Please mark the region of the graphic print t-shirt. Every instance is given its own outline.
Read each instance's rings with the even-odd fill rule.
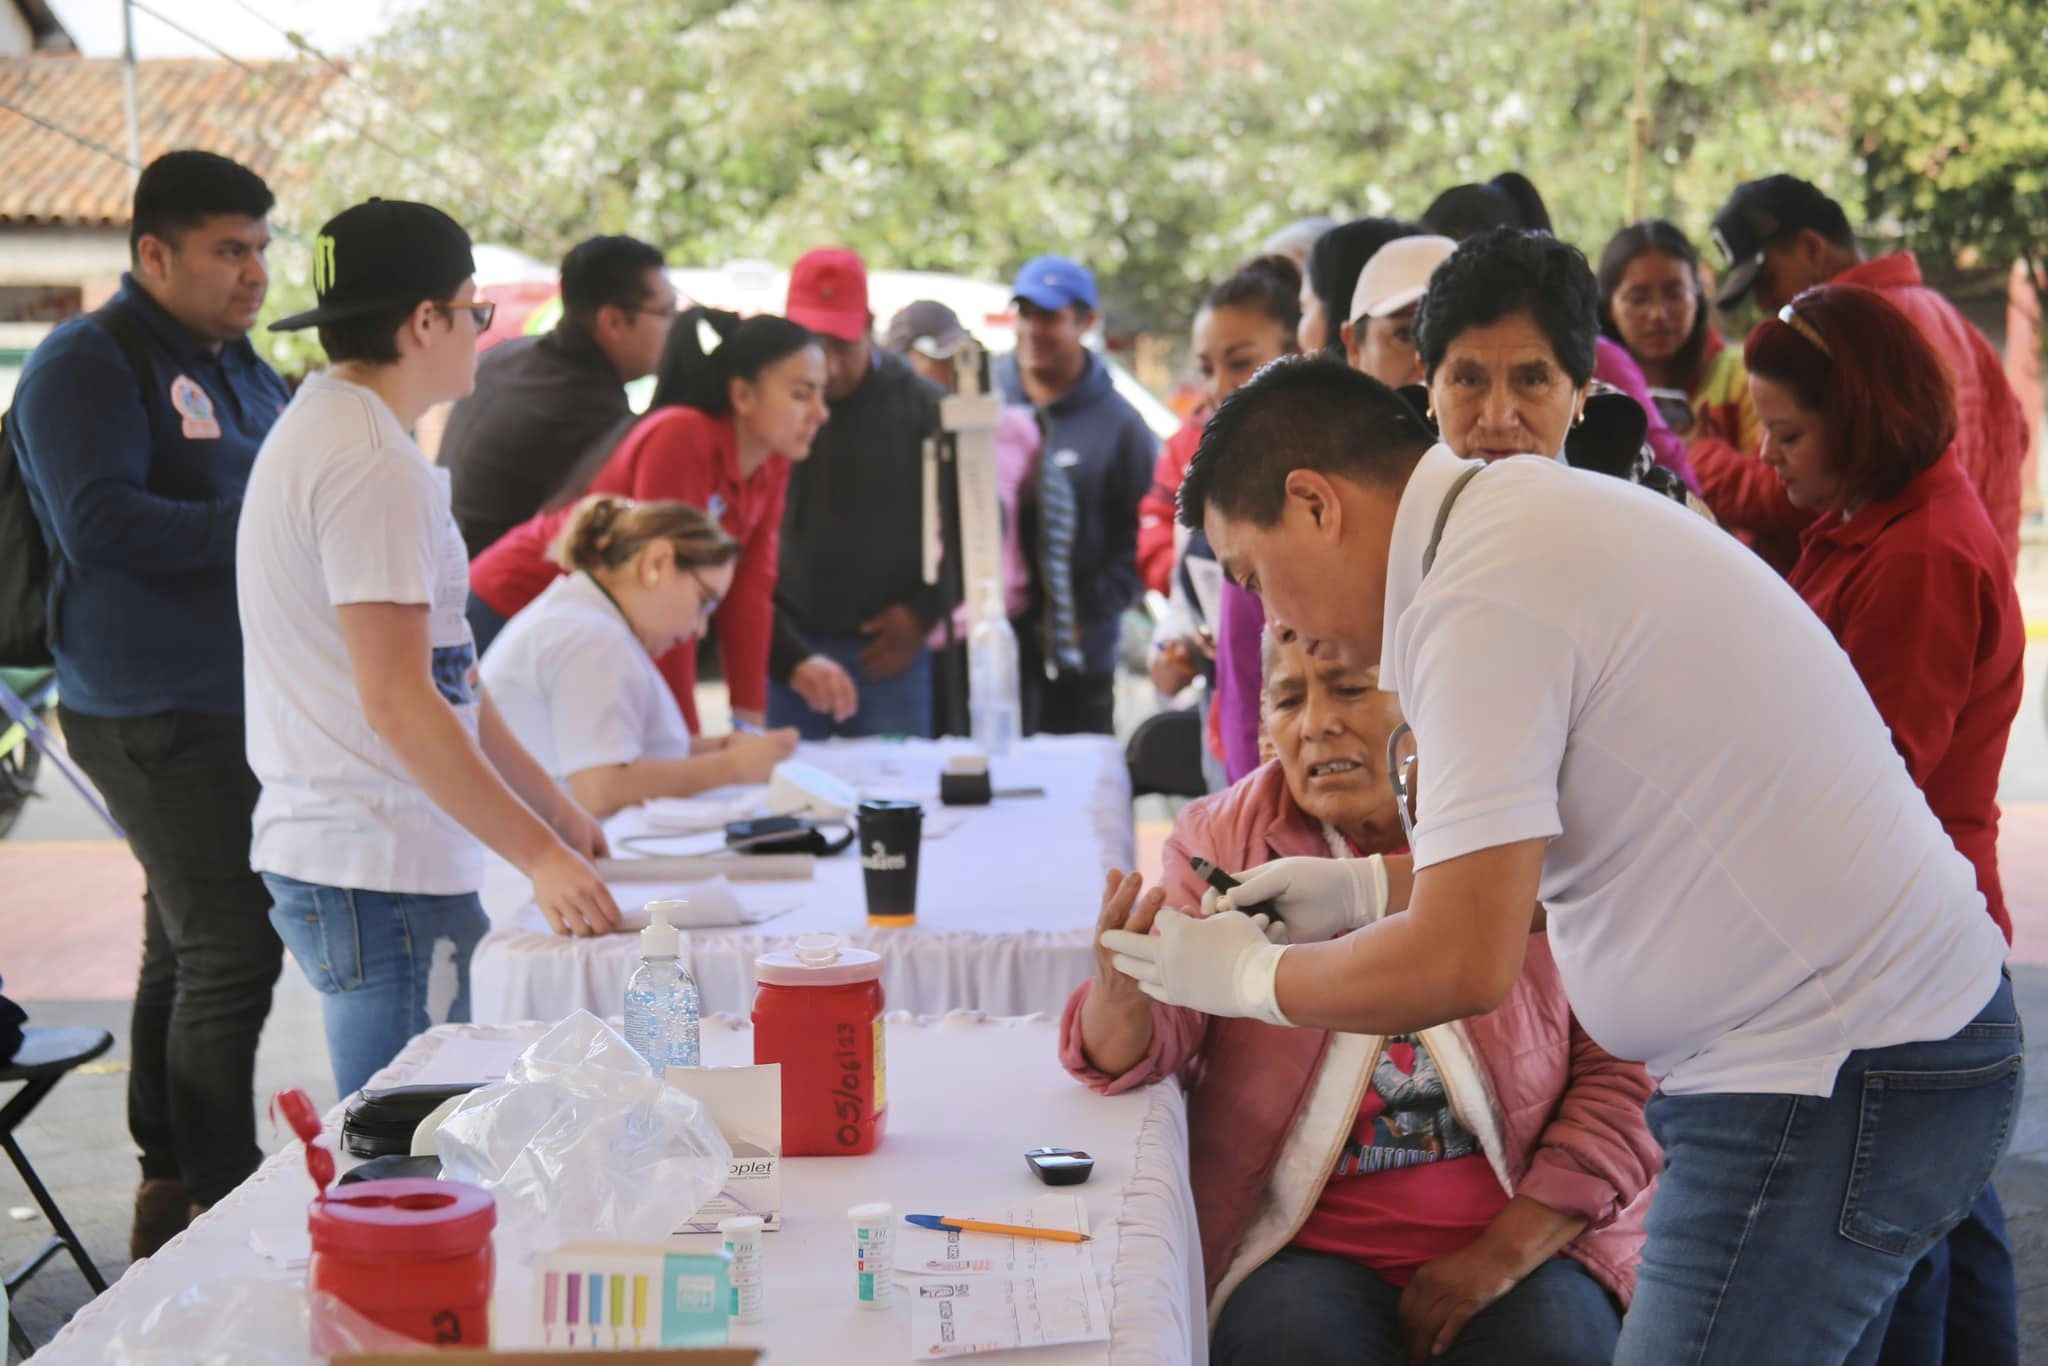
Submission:
[[[1504,1207],[1508,1198],[1475,1136],[1454,1114],[1435,1059],[1416,1036],[1392,1036],[1384,1044],[1351,1133],[1311,1215],[1295,1238],[1296,1247],[1354,1257],[1392,1284],[1405,1287],[1419,1265],[1468,1246]]]
[[[432,683],[473,735],[477,726],[476,650],[466,619],[467,558],[450,509],[449,473],[430,464],[379,396],[325,373],[309,377],[261,447],[249,481],[237,534],[237,587],[243,637],[249,760],[262,785],[254,822],[252,867],[315,884],[381,892],[450,895],[476,892],[483,876],[482,846],[428,798],[364,717],[337,610],[353,604],[395,604],[427,608]]]

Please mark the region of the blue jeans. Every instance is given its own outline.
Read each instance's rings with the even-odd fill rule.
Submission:
[[[362,1088],[372,1074],[389,1063],[411,1038],[435,1024],[470,1020],[470,961],[475,946],[491,926],[476,894],[431,896],[333,888],[266,873],[262,876],[274,900],[268,918],[310,983],[323,995],[323,1020],[338,1093],[344,1097]]]
[[[1355,1260],[1326,1253],[1287,1248],[1253,1272],[1227,1300],[1210,1340],[1212,1366],[1322,1366],[1409,1366],[1411,1358],[1396,1313],[1401,1291]],[[1552,1257],[1500,1299],[1470,1319],[1444,1356],[1429,1359],[1444,1366],[1475,1366],[1511,1362],[1521,1366],[1608,1366],[1620,1326],[1620,1315],[1606,1291],[1575,1260]]]
[[[2016,1366],[2019,1360],[2016,1271],[2006,1232],[2004,1213],[1994,1187],[1987,1185],[1967,1217],[1916,1264],[1894,1303],[1878,1360],[1880,1366]]]
[[[784,683],[770,681],[767,720],[771,727],[795,727],[805,741],[816,741],[839,737],[903,736],[928,737],[932,734],[933,702],[931,657],[928,649],[921,649],[905,672],[885,680],[872,679],[861,670],[856,660],[869,641],[864,636],[808,631],[804,634],[813,651],[837,661],[851,675],[858,693],[858,710],[846,722],[836,724],[831,716],[814,712],[798,693]]]
[[[1844,1062],[1830,1097],[1764,1094],[1652,1095],[1646,1117],[1665,1154],[1665,1168],[1651,1207],[1637,1287],[1615,1358],[1616,1366],[1695,1366],[1699,1363],[1796,1362],[1806,1366],[1875,1362],[1888,1305],[1917,1261],[1969,1213],[2005,1149],[2023,1088],[2023,1041],[2009,978],[1975,1019],[1951,1038],[1855,1052]]]

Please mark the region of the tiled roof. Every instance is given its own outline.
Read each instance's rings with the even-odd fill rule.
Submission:
[[[118,60],[45,57],[0,58],[0,224],[124,225],[129,219],[132,192],[128,167],[14,112],[20,109],[124,157],[126,146],[121,64]],[[251,61],[247,70],[223,60],[142,60],[136,76],[143,163],[168,150],[196,147],[230,156],[273,181],[289,144],[309,127],[335,74],[315,64],[286,61]]]

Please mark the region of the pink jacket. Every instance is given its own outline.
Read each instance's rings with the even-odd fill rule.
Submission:
[[[1069,1000],[1062,1019],[1061,1059],[1072,1075],[1107,1095],[1181,1074],[1189,1089],[1190,1162],[1213,1321],[1229,1294],[1258,1266],[1287,1245],[1308,1215],[1355,1120],[1380,1039],[1206,1016],[1185,1008],[1153,1004],[1154,1037],[1147,1056],[1121,1077],[1092,1069],[1081,1049],[1078,1013],[1093,983],[1084,983]],[[1652,1086],[1642,1066],[1614,1059],[1590,1040],[1570,1011],[1544,934],[1531,937],[1522,978],[1496,1011],[1427,1033],[1459,1116],[1480,1139],[1506,1190],[1589,1221],[1591,1227],[1565,1250],[1625,1305],[1632,1296],[1645,1214],[1662,1157],[1642,1114]],[[1186,864],[1195,852],[1234,870],[1284,856],[1329,856],[1324,828],[1295,805],[1275,762],[1228,790],[1187,805],[1166,844],[1164,878],[1170,907],[1197,904],[1202,887]]]

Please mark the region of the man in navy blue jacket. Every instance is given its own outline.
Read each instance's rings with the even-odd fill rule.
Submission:
[[[25,485],[54,562],[50,614],[63,732],[73,757],[98,787],[145,872],[145,940],[131,1023],[130,1130],[142,1153],[131,1255],[146,1257],[259,1164],[253,1100],[255,1050],[281,963],[281,945],[267,918],[270,898],[249,865],[251,816],[259,789],[246,761],[235,567],[236,528],[245,484],[258,447],[290,397],[286,385],[245,340],[266,297],[271,192],[253,171],[211,153],[178,150],[157,159],[141,173],[134,198],[130,270],[111,306],[115,316],[76,318],[56,328],[26,362],[11,409]]]
[[[1034,407],[1044,437],[1036,477],[1026,483],[1018,526],[1034,565],[1032,605],[1018,622],[1024,733],[1114,733],[1114,681],[1122,614],[1142,593],[1136,560],[1138,505],[1150,487],[1158,442],[1135,408],[1116,392],[1109,370],[1082,340],[1097,322],[1096,284],[1088,269],[1061,256],[1042,256],[1024,266],[1013,289],[1019,314],[1018,349],[997,366],[997,382],[1006,401]]]

